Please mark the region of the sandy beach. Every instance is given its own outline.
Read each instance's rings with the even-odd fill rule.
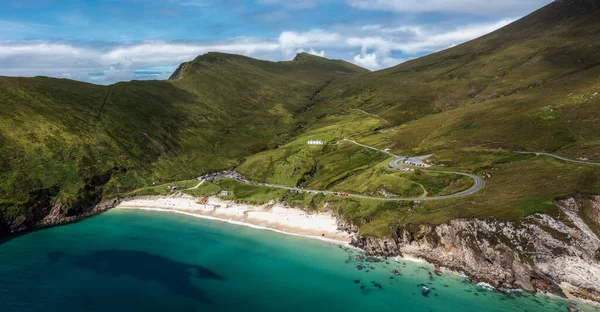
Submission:
[[[286,234],[318,239],[348,246],[352,235],[338,230],[336,218],[331,212],[308,213],[300,209],[285,207],[280,204],[271,204],[258,206],[234,203],[230,201],[225,201],[215,197],[200,199],[184,195],[179,197],[159,197],[144,199],[135,199],[123,202],[114,209],[129,209],[150,210],[177,213],[208,219],[224,221],[230,223],[279,232]]]

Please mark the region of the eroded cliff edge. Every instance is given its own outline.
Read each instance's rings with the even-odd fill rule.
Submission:
[[[433,263],[465,273],[474,281],[487,283],[499,289],[522,289],[526,291],[543,291],[563,296],[576,297],[600,302],[600,241],[599,237],[600,221],[600,196],[576,195],[557,199],[555,203],[559,209],[558,214],[553,216],[542,214],[537,214],[512,222],[492,220],[464,219],[456,219],[447,224],[435,225],[400,226],[393,228],[394,238],[382,239],[357,235],[352,244],[365,250],[369,255],[386,256],[406,255],[419,257]]]
[[[457,219],[445,224],[437,225],[424,224],[393,227],[394,238],[384,238],[356,235],[351,244],[364,250],[369,256],[409,256],[422,258],[434,264],[465,273],[475,282],[485,282],[499,289],[521,289],[532,292],[539,291],[600,302],[600,195],[575,195],[556,199],[555,204],[559,209],[556,215],[537,214],[515,221],[472,219]],[[143,197],[130,197],[119,199],[107,200],[89,208],[76,215],[70,215],[60,206],[53,206],[45,216],[31,227],[15,226],[13,233],[73,222],[103,212],[116,206],[123,200]],[[340,221],[340,228],[353,232],[358,228]]]

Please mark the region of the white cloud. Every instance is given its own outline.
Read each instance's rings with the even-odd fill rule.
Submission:
[[[476,24],[459,27],[453,30],[447,30],[422,26],[405,26],[394,28],[385,28],[378,25],[371,25],[360,28],[361,34],[357,36],[350,36],[345,39],[345,46],[360,48],[362,52],[354,57],[354,63],[361,65],[361,64],[370,69],[377,69],[397,65],[407,59],[396,59],[389,56],[394,52],[399,52],[404,55],[412,57],[426,53],[435,52],[464,42],[484,35],[502,27],[512,22],[514,20],[502,20],[497,22],[480,24]],[[368,49],[372,53],[365,53]]]
[[[347,0],[348,4],[356,8],[367,10],[373,10],[390,11],[402,13],[441,12],[454,12],[493,15],[500,14],[511,14],[520,13],[534,10],[552,2],[552,0],[507,0],[493,1],[471,0]]]
[[[264,55],[264,53],[279,54],[279,46],[277,42],[245,38],[240,38],[229,41],[215,42],[206,44],[157,41],[101,47],[83,46],[72,43],[38,41],[0,42],[0,75],[17,75],[22,76],[45,75],[56,77],[66,77],[65,73],[78,80],[88,80],[100,83],[111,83],[117,81],[134,79],[134,70],[151,66],[168,65],[175,66],[182,62],[188,61],[199,55],[212,51],[218,51],[237,54],[261,56],[272,59],[273,55]],[[88,74],[101,72],[102,76]]]
[[[353,62],[358,65],[365,68],[374,70],[375,69],[379,69],[380,67],[379,63],[378,63],[376,54],[370,53],[360,53],[362,54],[355,55],[353,59]]]
[[[318,56],[323,57],[325,57],[325,52],[326,51],[322,50],[319,52],[318,52],[311,48],[307,53]]]
[[[98,83],[109,83],[136,78],[165,78],[170,74],[169,70],[206,52],[215,51],[247,55],[252,57],[271,60],[291,59],[294,53],[302,51],[324,57],[326,50],[329,57],[345,59],[358,65],[374,70],[396,65],[406,60],[423,54],[437,51],[477,37],[508,24],[510,19],[492,23],[468,25],[448,30],[422,25],[406,25],[398,27],[384,27],[380,25],[367,25],[348,28],[338,28],[334,31],[318,29],[303,32],[283,31],[276,39],[263,39],[250,37],[208,42],[149,41],[135,43],[107,44],[89,43],[36,41],[0,41],[0,75],[21,76],[45,75],[55,77],[69,77],[73,79],[91,81]],[[149,68],[155,68],[145,72]]]
[[[341,38],[339,34],[324,31],[324,30],[317,29],[306,32],[301,32],[285,31],[280,34],[278,41],[283,52],[288,55],[292,53],[300,48],[329,46],[338,42]]]
[[[162,64],[180,63],[194,58],[199,55],[212,51],[216,51],[247,55],[251,55],[256,52],[275,51],[279,49],[279,44],[272,42],[243,38],[226,42],[203,44],[185,43],[181,43],[161,41],[152,41],[121,46],[101,55],[100,60],[105,64],[112,64],[116,63],[127,64],[136,64],[144,66],[152,66]]]

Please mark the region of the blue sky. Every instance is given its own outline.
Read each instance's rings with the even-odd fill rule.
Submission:
[[[104,84],[134,79],[166,79],[177,65],[209,51],[222,51],[275,61],[292,59],[297,52],[305,51],[330,58],[343,59],[373,70],[394,66],[404,61],[456,45],[497,29],[551,2],[550,0],[336,0],[129,0],[4,0],[0,2],[0,75],[13,76],[29,76],[42,75],[67,78]]]

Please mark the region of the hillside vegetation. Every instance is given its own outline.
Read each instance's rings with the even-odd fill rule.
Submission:
[[[398,202],[293,193],[286,190],[257,187],[223,179],[186,192],[199,196],[215,194],[224,187],[233,191],[231,198],[258,204],[277,199],[307,209],[332,209],[361,227],[362,232],[388,236],[391,225],[427,222],[440,223],[462,217],[495,218],[513,220],[538,212],[555,213],[554,198],[573,193],[600,193],[599,166],[570,163],[547,157],[519,154],[515,151],[549,152],[571,158],[600,162],[600,4],[586,0],[558,0],[514,23],[479,39],[381,71],[371,72],[351,64],[301,53],[290,62],[267,62],[236,55],[210,52],[180,66],[168,81],[134,81],[100,86],[56,78],[0,78],[0,235],[28,227],[48,214],[52,208],[66,215],[76,214],[103,199],[130,194],[166,194],[169,181],[190,187],[193,178],[211,171],[235,168],[253,180],[298,187],[355,193],[379,197],[413,197],[452,194],[471,187],[472,181],[454,174],[394,171],[386,167],[392,156],[350,143],[346,139],[407,156],[430,154],[434,169],[476,174],[485,179],[485,189],[471,196],[443,201]],[[306,140],[324,140],[324,146],[307,146]]]
[[[282,144],[301,131],[307,121],[296,117],[313,104],[313,99],[325,85],[336,79],[367,70],[341,61],[333,61],[301,53],[295,61],[274,63],[241,56],[218,53],[208,53],[182,65],[171,81],[135,81],[107,86],[99,86],[67,80],[41,77],[31,78],[0,78],[0,218],[14,229],[40,219],[54,206],[69,214],[75,214],[100,200],[155,183],[192,178],[213,170],[235,167],[244,157]]]
[[[600,70],[600,10],[597,2],[584,0],[556,1],[524,18],[490,34],[450,49],[407,62],[392,68],[332,83],[317,97],[324,105],[320,107],[323,111],[345,107],[360,108],[390,122],[384,126],[395,131],[377,135],[365,141],[380,146],[392,147],[398,152],[422,153],[447,148],[481,147],[553,152],[574,158],[583,157],[600,160]]]

